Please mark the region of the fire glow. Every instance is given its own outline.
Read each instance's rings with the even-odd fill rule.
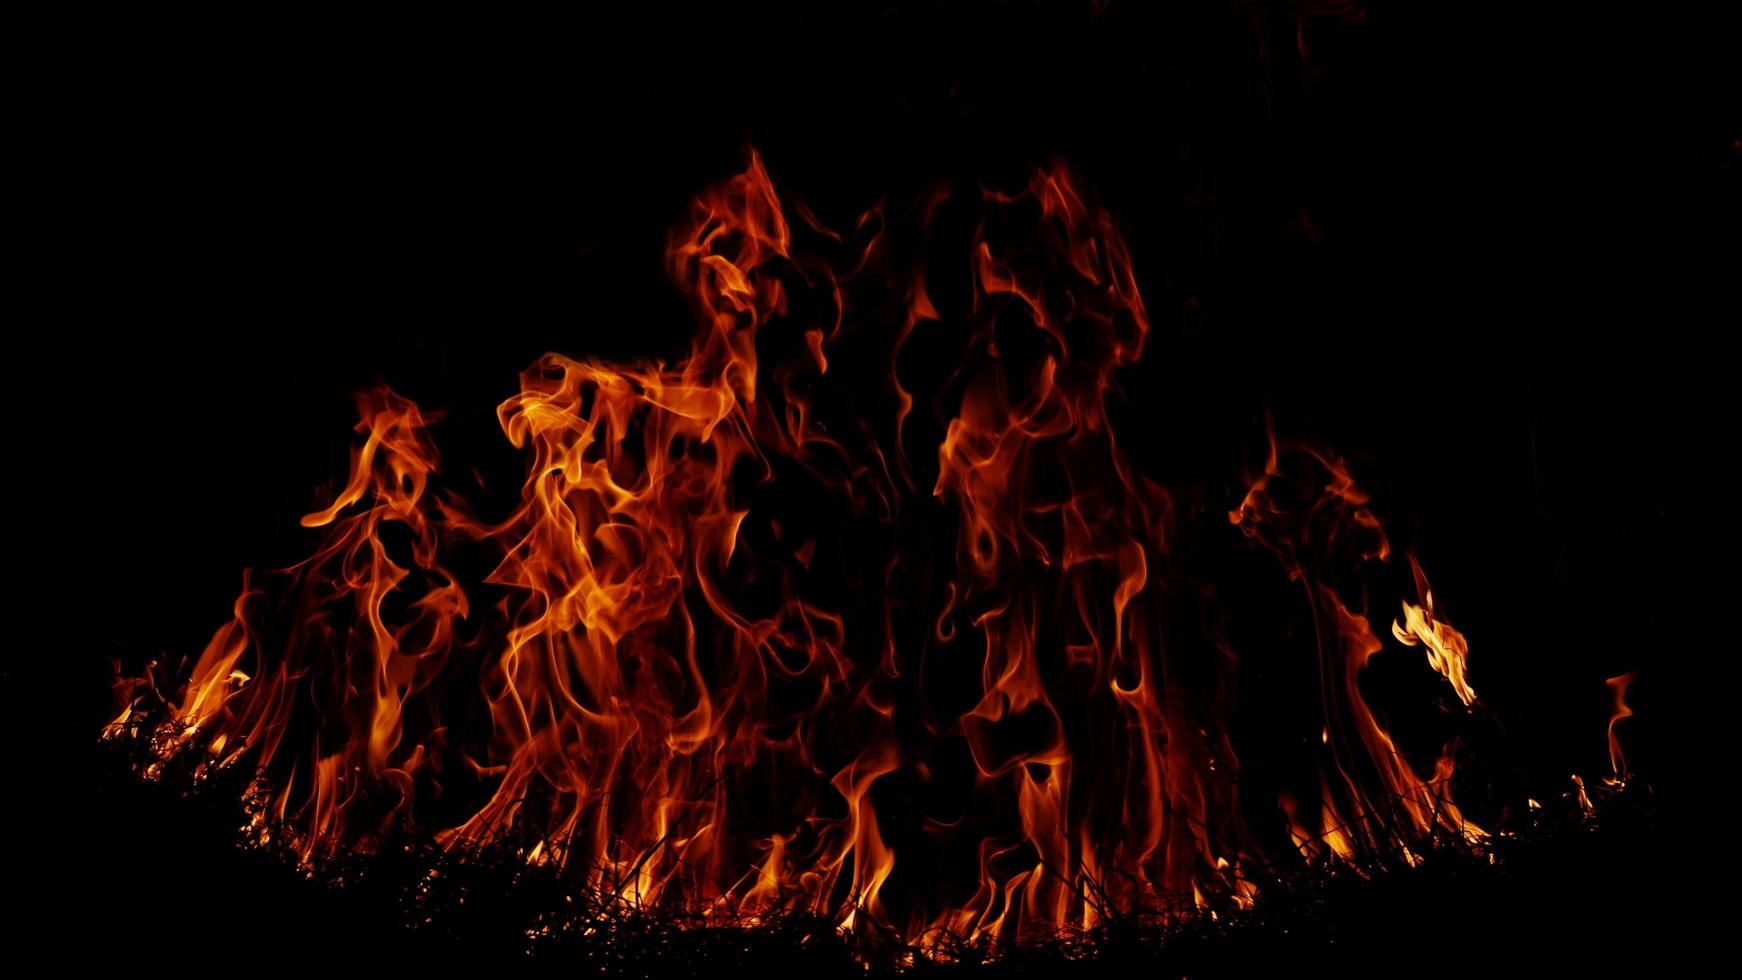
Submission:
[[[1452,799],[1456,741],[1413,763],[1362,694],[1361,675],[1383,649],[1424,659],[1456,711],[1475,705],[1467,648],[1412,556],[1403,595],[1376,591],[1400,563],[1348,465],[1331,452],[1265,432],[1260,461],[1228,500],[1146,478],[1116,438],[1119,371],[1143,358],[1151,328],[1120,231],[1064,165],[1039,172],[1018,192],[983,191],[966,261],[937,267],[925,244],[946,190],[891,216],[877,207],[841,231],[782,201],[754,155],[746,172],[702,194],[668,248],[668,268],[698,319],[690,352],[673,363],[610,364],[546,354],[497,411],[502,431],[527,465],[518,506],[487,518],[443,480],[436,417],[386,388],[363,392],[350,476],[325,506],[301,519],[320,541],[300,565],[246,581],[233,613],[192,666],[123,680],[111,735],[150,743],[149,777],[173,762],[258,773],[247,798],[250,840],[288,848],[305,864],[421,838],[451,852],[505,851],[530,865],[559,867],[576,890],[636,909],[677,908],[740,924],[798,910],[930,954],[1093,930],[1105,917],[1250,907],[1272,868],[1291,863],[1364,871],[1441,846],[1479,847],[1487,836]],[[1181,545],[1188,537],[1265,564],[1303,615],[1264,654],[1306,664],[1289,722],[1274,726],[1290,779],[1244,779],[1237,697],[1247,656],[1227,627],[1235,605]],[[936,267],[961,277],[959,302],[934,302]],[[485,576],[456,572],[484,555]]]

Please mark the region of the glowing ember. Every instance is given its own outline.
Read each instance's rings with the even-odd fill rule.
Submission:
[[[1347,465],[1332,453],[1275,437],[1228,522],[1199,530],[1229,550],[1275,562],[1309,628],[1268,640],[1317,680],[1297,695],[1302,735],[1287,748],[1309,777],[1252,798],[1236,751],[1238,650],[1223,599],[1177,551],[1188,512],[1122,450],[1108,406],[1121,369],[1142,358],[1150,328],[1124,241],[1065,167],[1040,172],[1018,193],[983,192],[962,303],[933,302],[926,261],[903,253],[894,228],[926,229],[951,195],[935,193],[899,223],[875,211],[838,233],[796,208],[792,225],[759,159],[746,172],[702,195],[668,250],[670,273],[692,301],[699,328],[688,355],[673,363],[617,365],[545,355],[498,410],[502,430],[527,463],[518,506],[492,520],[442,485],[431,416],[387,389],[364,393],[349,481],[303,524],[321,534],[315,553],[291,570],[246,582],[233,614],[187,673],[126,681],[111,735],[151,739],[152,773],[198,746],[209,766],[257,769],[250,833],[291,846],[304,863],[421,834],[454,851],[503,847],[529,864],[560,866],[576,887],[636,908],[679,907],[739,922],[797,909],[937,952],[948,942],[1006,941],[1092,928],[1110,912],[1251,906],[1265,868],[1304,858],[1362,869],[1383,861],[1415,862],[1432,839],[1468,845],[1484,838],[1450,799],[1451,745],[1418,772],[1363,696],[1358,680],[1384,644],[1365,613],[1372,570],[1389,567],[1391,545]],[[1419,648],[1462,707],[1474,704],[1465,638],[1444,619],[1413,557],[1414,597],[1388,597],[1397,649]],[[1610,725],[1616,779],[1626,771]],[[481,554],[493,571],[466,575]]]

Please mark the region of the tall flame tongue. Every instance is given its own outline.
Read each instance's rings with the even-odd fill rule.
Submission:
[[[258,770],[249,800],[256,839],[287,841],[304,862],[422,832],[452,851],[491,849],[559,869],[585,894],[634,907],[674,906],[740,922],[794,909],[939,953],[955,942],[1017,942],[1173,904],[1249,905],[1255,867],[1299,852],[1357,864],[1406,856],[1425,834],[1481,835],[1448,799],[1449,749],[1425,778],[1406,762],[1356,684],[1380,643],[1364,614],[1360,570],[1389,560],[1386,536],[1340,459],[1276,440],[1231,523],[1280,563],[1312,617],[1318,681],[1314,790],[1281,794],[1290,832],[1277,841],[1248,828],[1235,777],[1235,649],[1215,624],[1215,599],[1173,555],[1179,530],[1169,491],[1139,474],[1117,441],[1106,403],[1118,370],[1142,356],[1150,328],[1123,239],[1062,166],[1038,173],[1018,194],[983,193],[965,301],[942,313],[926,289],[927,262],[901,250],[908,228],[923,238],[951,195],[939,191],[893,225],[875,210],[843,234],[800,209],[792,227],[758,158],[746,172],[699,197],[667,257],[700,322],[688,355],[674,364],[616,365],[545,355],[497,414],[529,470],[518,505],[501,521],[480,520],[459,497],[432,493],[438,458],[418,407],[385,389],[364,394],[350,479],[327,506],[302,521],[322,536],[309,560],[244,589],[234,612],[158,714],[131,680],[112,733],[151,737],[154,777],[175,759]],[[1473,703],[1463,637],[1439,616],[1425,577],[1411,558],[1419,603],[1403,601],[1393,637],[1422,650],[1464,706]],[[496,567],[465,589],[448,567],[482,548]]]
[[[1630,672],[1606,679],[1606,685],[1612,690],[1614,699],[1613,712],[1608,725],[1608,744],[1612,775],[1606,778],[1609,783],[1616,786],[1624,785],[1629,775],[1627,764],[1616,729],[1620,721],[1633,716],[1633,711],[1627,702],[1627,693],[1635,675]]]

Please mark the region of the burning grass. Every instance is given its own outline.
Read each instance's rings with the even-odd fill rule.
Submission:
[[[1442,832],[1413,842],[1412,858],[1358,869],[1334,858],[1265,869],[1251,906],[1200,907],[1190,895],[1133,913],[1113,909],[1092,928],[998,940],[934,934],[923,947],[903,942],[898,930],[864,916],[844,930],[837,916],[791,910],[742,916],[719,906],[633,905],[619,888],[586,885],[597,878],[551,864],[527,864],[527,845],[499,842],[462,853],[407,834],[381,840],[377,850],[304,862],[295,840],[246,838],[222,851],[225,832],[251,825],[249,776],[238,770],[169,765],[148,782],[130,777],[153,760],[139,742],[116,742],[104,752],[108,774],[133,819],[169,824],[199,846],[189,848],[186,878],[166,891],[146,884],[117,911],[115,930],[125,936],[130,916],[147,923],[218,879],[242,890],[222,897],[243,911],[219,942],[259,951],[312,914],[333,934],[311,947],[283,949],[274,959],[317,961],[342,946],[346,956],[448,968],[464,965],[611,976],[694,976],[770,971],[773,975],[967,976],[1238,975],[1266,969],[1339,967],[1357,974],[1383,972],[1400,959],[1425,959],[1428,972],[1479,963],[1517,945],[1533,949],[1560,947],[1562,962],[1616,967],[1643,937],[1665,934],[1676,907],[1653,899],[1672,884],[1662,818],[1644,783],[1594,779],[1529,810],[1529,818],[1473,847],[1463,837]]]
[[[1019,191],[934,192],[894,217],[880,204],[843,233],[785,207],[755,154],[747,171],[699,195],[667,251],[668,268],[696,314],[694,341],[680,359],[620,364],[544,355],[496,411],[502,434],[523,459],[517,498],[497,514],[444,480],[434,414],[386,387],[363,391],[349,476],[302,519],[315,548],[295,566],[246,581],[231,616],[193,663],[123,673],[111,739],[133,746],[143,776],[239,800],[242,839],[327,883],[375,882],[420,933],[501,935],[504,948],[615,964],[789,946],[813,956],[912,969],[1095,960],[1111,950],[1193,948],[1313,904],[1314,880],[1366,880],[1497,861],[1502,840],[1539,819],[1493,786],[1470,741],[1497,727],[1476,696],[1480,672],[1413,554],[1397,561],[1382,520],[1341,455],[1266,425],[1256,458],[1233,495],[1150,479],[1116,432],[1118,380],[1149,344],[1149,317],[1118,225],[1063,164],[1037,171]]]

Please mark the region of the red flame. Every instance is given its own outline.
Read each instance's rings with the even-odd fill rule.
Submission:
[[[939,952],[944,940],[1005,941],[1093,927],[1106,916],[1175,904],[1250,905],[1258,884],[1251,870],[1299,854],[1357,865],[1415,851],[1426,836],[1482,837],[1449,798],[1450,749],[1425,777],[1408,764],[1356,685],[1381,642],[1367,617],[1363,571],[1389,561],[1387,535],[1341,458],[1270,436],[1266,461],[1229,517],[1246,539],[1278,560],[1311,619],[1321,728],[1309,749],[1318,785],[1274,801],[1290,831],[1278,842],[1248,827],[1232,734],[1238,653],[1209,615],[1180,612],[1213,599],[1173,559],[1180,519],[1170,490],[1136,471],[1108,414],[1119,371],[1142,357],[1151,329],[1123,237],[1064,166],[1039,172],[1017,193],[984,192],[964,308],[943,310],[926,289],[926,259],[902,258],[877,211],[838,234],[799,208],[801,247],[760,158],[746,172],[700,196],[668,250],[669,267],[699,321],[688,355],[672,363],[622,365],[545,355],[497,411],[503,432],[527,462],[519,504],[500,520],[483,520],[458,496],[435,492],[439,459],[419,407],[384,389],[360,397],[361,439],[345,487],[302,523],[321,534],[313,556],[262,585],[246,584],[232,616],[155,715],[143,686],[129,682],[112,732],[153,739],[152,773],[201,746],[209,766],[247,766],[261,774],[249,802],[255,839],[288,842],[304,862],[422,832],[451,849],[503,848],[630,907],[681,906],[749,922],[777,910],[805,910]],[[1464,638],[1444,620],[1412,556],[1418,604],[1404,599],[1391,635],[1424,654],[1464,705],[1473,703]],[[919,342],[952,353],[938,385],[913,380]],[[490,554],[495,570],[466,587],[449,569],[455,554]],[[951,195],[939,191],[915,209],[922,236]],[[972,857],[971,876],[956,883],[942,869],[959,855]],[[882,418],[854,406],[871,376],[866,404],[890,404]],[[935,389],[933,416],[915,409]]]

